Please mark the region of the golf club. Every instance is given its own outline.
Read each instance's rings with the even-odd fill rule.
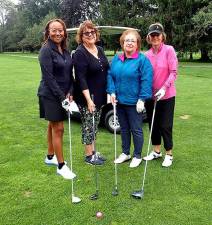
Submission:
[[[71,171],[73,171],[72,160],[72,148],[71,133],[71,113],[72,112],[68,111],[68,116],[69,132],[69,136],[70,152],[70,167]],[[74,181],[72,178],[71,183],[71,199],[72,203],[78,203],[82,200],[80,198],[75,196],[74,193]]]
[[[136,191],[135,190],[132,194],[131,193],[132,197],[139,199],[143,198],[144,194],[144,189],[146,174],[147,170],[147,166],[148,160],[146,160],[145,163],[145,165],[143,177],[142,186],[140,190]],[[148,146],[147,151],[147,155],[148,157],[149,153],[151,143],[151,139],[153,127],[154,120],[156,108],[157,99],[156,101],[155,99],[154,104],[152,118],[150,131],[149,138]]]
[[[96,161],[96,157],[97,157],[95,153],[94,155],[94,161],[95,159],[94,168],[94,173],[95,185],[95,189],[96,187],[95,193],[90,196],[90,200],[97,200],[99,196],[98,183],[98,177],[97,170]],[[93,130],[93,151],[94,153],[96,148],[95,147],[95,125],[94,110],[92,113]],[[95,96],[91,95],[92,101],[94,101],[94,97]]]
[[[114,156],[116,160],[117,157],[117,149],[116,134],[117,122],[116,107],[116,103],[113,104],[114,120]],[[112,194],[113,196],[117,196],[118,194],[118,182],[117,169],[117,165],[118,164],[114,163],[114,167],[115,177],[114,190],[113,188]]]

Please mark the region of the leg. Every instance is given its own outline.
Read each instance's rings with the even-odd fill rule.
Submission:
[[[120,125],[121,129],[122,148],[122,152],[127,155],[131,154],[130,153],[131,137],[130,131],[130,127],[127,114],[126,111],[125,106],[117,104],[117,112]]]
[[[54,150],[52,140],[52,128],[50,122],[48,122],[47,135],[47,139],[48,151],[48,155],[54,155]]]
[[[141,153],[143,145],[143,137],[142,122],[142,118],[141,113],[138,113],[135,106],[128,106],[127,109],[127,114],[130,126],[130,130],[131,130],[133,136],[134,148],[134,154],[133,156],[140,159],[141,157]]]
[[[63,121],[59,122],[49,122],[52,129],[52,141],[53,147],[57,157],[58,163],[62,163],[64,162],[62,146],[63,144],[63,138],[64,128]]]

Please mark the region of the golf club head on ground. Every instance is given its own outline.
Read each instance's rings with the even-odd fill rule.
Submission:
[[[81,202],[81,199],[79,197],[73,196],[72,197],[72,203],[77,203]]]
[[[142,189],[138,191],[134,191],[131,195],[133,197],[137,199],[142,199],[144,195],[144,190]]]
[[[113,192],[112,190],[112,195],[115,196],[116,196],[120,193],[118,193],[118,189],[116,188],[114,188]]]
[[[95,193],[90,196],[90,200],[97,200],[98,198],[98,193]]]

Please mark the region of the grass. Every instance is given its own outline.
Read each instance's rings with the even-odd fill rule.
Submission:
[[[74,183],[76,193],[83,201],[76,206],[70,203],[71,183],[55,175],[55,167],[47,167],[43,162],[46,152],[46,142],[45,138],[46,122],[38,118],[37,89],[40,78],[40,71],[37,59],[0,54],[0,76],[1,90],[0,99],[1,103],[0,112],[0,191],[1,195],[0,206],[0,225],[11,225],[15,224],[28,225],[57,225],[61,224],[82,225],[100,224],[111,225],[207,225],[212,224],[212,218],[211,214],[212,208],[212,180],[211,157],[212,135],[211,129],[212,125],[212,116],[211,85],[212,81],[211,64],[188,63],[180,63],[177,85],[178,94],[176,104],[174,131],[174,163],[172,167],[167,169],[161,167],[161,160],[149,162],[144,199],[140,201],[131,198],[130,193],[139,188],[144,167],[144,162],[139,168],[129,169],[128,163],[118,166],[119,184],[120,193],[116,198],[111,195],[114,182],[113,145],[113,135],[101,127],[97,142],[97,147],[108,159],[104,167],[98,167],[100,190],[100,198],[96,201],[90,201],[89,197],[94,191],[93,168],[83,162],[83,149],[80,138],[80,123],[72,121],[72,137],[74,161],[73,165],[77,178]],[[69,148],[67,122],[65,123],[64,150],[65,157],[69,162]],[[143,151],[144,156],[146,152],[148,139],[148,131],[146,123],[144,129],[145,141]],[[98,211],[102,211],[104,215],[103,220],[97,220],[94,214]],[[118,136],[118,151],[121,152],[120,136]]]

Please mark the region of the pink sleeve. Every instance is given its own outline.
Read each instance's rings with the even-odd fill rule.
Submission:
[[[167,50],[168,51],[167,53],[168,61],[167,59],[169,71],[169,75],[164,85],[165,88],[169,88],[174,82],[176,80],[177,74],[178,60],[174,49],[171,45]]]

